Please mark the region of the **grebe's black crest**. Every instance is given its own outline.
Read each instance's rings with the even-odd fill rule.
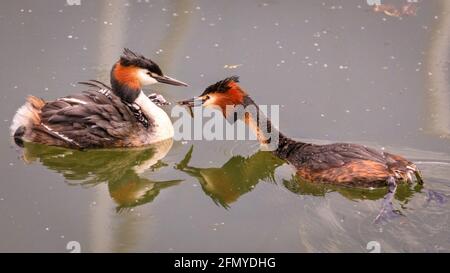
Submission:
[[[134,52],[127,48],[124,48],[123,54],[120,58],[120,64],[124,66],[134,66],[147,69],[148,70],[160,76],[164,76],[160,68],[156,63],[142,55],[134,53]]]
[[[234,82],[238,83],[239,81],[239,76],[234,75],[234,76],[229,77],[214,84],[209,86],[205,90],[201,95],[202,96],[212,93],[222,93],[227,92],[230,88],[229,84],[230,82]]]

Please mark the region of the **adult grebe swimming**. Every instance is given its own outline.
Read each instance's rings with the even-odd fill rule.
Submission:
[[[329,183],[350,186],[372,187],[379,186],[389,186],[389,191],[384,200],[383,209],[379,216],[380,217],[393,211],[391,202],[397,186],[397,182],[412,182],[414,175],[419,183],[423,183],[421,175],[416,165],[401,156],[375,150],[362,145],[345,143],[337,143],[325,145],[320,145],[301,142],[287,137],[273,126],[268,118],[260,111],[258,107],[248,94],[242,90],[238,84],[239,80],[237,76],[233,76],[218,82],[208,87],[199,97],[179,102],[179,104],[193,107],[195,102],[199,102],[206,107],[218,107],[226,118],[230,116],[227,110],[232,110],[237,106],[252,106],[258,110],[253,114],[248,112],[241,116],[244,120],[255,132],[261,144],[266,144],[271,136],[278,134],[278,145],[274,152],[278,157],[286,161],[295,167],[297,176],[305,181]],[[260,128],[261,124],[265,124],[266,128]]]

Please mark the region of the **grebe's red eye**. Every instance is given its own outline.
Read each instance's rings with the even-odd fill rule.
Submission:
[[[202,103],[204,103],[211,98],[210,97],[209,95],[206,95],[202,97]]]

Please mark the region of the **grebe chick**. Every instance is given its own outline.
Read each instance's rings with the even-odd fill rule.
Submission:
[[[51,101],[46,101],[33,96],[29,96],[26,103],[18,109],[13,119],[10,129],[16,143],[20,145],[24,142],[32,142],[55,146],[81,149],[92,148],[136,147],[159,142],[173,137],[174,131],[170,118],[158,105],[166,103],[160,95],[152,94],[150,98],[146,96],[142,90],[143,86],[158,83],[163,83],[178,86],[187,86],[186,84],[164,75],[158,65],[151,60],[130,50],[125,48],[121,57],[113,66],[110,75],[111,87],[97,81],[81,82],[89,89],[79,94],[71,95]]]

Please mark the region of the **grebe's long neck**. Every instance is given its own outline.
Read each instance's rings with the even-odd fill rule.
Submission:
[[[145,95],[143,91],[140,91],[139,95],[134,102],[138,105],[147,117],[153,122],[153,126],[148,129],[152,131],[152,136],[158,140],[162,140],[174,137],[174,129],[171,121],[169,117],[165,111],[154,103]]]
[[[111,68],[110,79],[111,85],[113,93],[124,101],[130,103],[134,103],[141,91],[142,87],[139,80],[136,76],[136,68],[130,67],[125,67],[119,64],[121,63],[117,63]]]
[[[277,156],[283,159],[286,159],[293,147],[303,146],[305,143],[293,140],[285,135],[281,132],[274,126],[269,118],[261,111],[256,103],[248,96],[246,96],[243,103],[245,107],[249,106],[253,106],[257,111],[256,118],[252,114],[245,116],[245,121],[255,133],[260,144],[264,146],[269,144],[271,149]],[[272,141],[274,143],[267,143]],[[275,147],[271,146],[275,144]]]
[[[113,92],[116,96],[120,97],[122,101],[131,104],[137,104],[149,120],[150,124],[148,131],[151,132],[148,137],[148,142],[155,142],[173,137],[174,133],[174,129],[171,120],[165,111],[159,107],[148,98],[141,89],[141,85],[136,75],[136,71],[132,72],[133,67],[124,67],[117,63],[116,62],[111,71],[111,84]]]

